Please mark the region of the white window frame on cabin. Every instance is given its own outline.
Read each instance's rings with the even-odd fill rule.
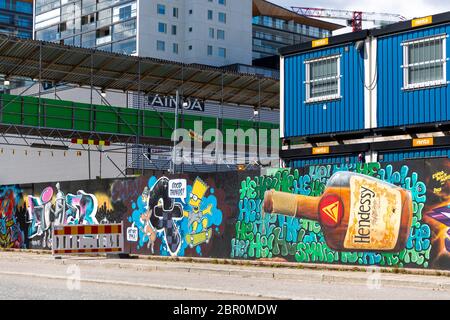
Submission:
[[[304,82],[306,91],[306,99],[305,103],[312,103],[324,101],[340,99],[341,98],[341,69],[340,65],[341,55],[337,53],[337,55],[324,56],[324,57],[307,60],[304,62],[305,66],[306,75],[305,77],[306,81]],[[327,61],[330,60],[336,60],[337,71],[336,76],[329,77],[316,79],[311,79],[311,74],[310,70],[311,68],[311,64],[319,62]],[[311,91],[312,87],[311,84],[323,81],[327,81],[330,80],[337,80],[337,94],[319,96],[315,97],[311,97]]]
[[[403,48],[403,64],[401,67],[403,70],[403,86],[402,90],[410,90],[426,88],[447,85],[447,79],[446,64],[448,60],[446,53],[446,39],[449,35],[443,34],[440,35],[406,41],[400,44]],[[443,42],[441,48],[442,52],[441,59],[427,60],[415,63],[410,63],[409,49],[411,45],[415,45],[419,46],[426,43],[435,42],[438,40]],[[424,66],[431,65],[441,64],[443,69],[442,70],[442,78],[424,81],[420,82],[410,83],[409,72],[412,67]],[[428,72],[427,69],[421,71],[424,72]],[[431,75],[431,66],[429,70]]]

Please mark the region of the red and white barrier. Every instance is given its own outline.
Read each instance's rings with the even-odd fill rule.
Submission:
[[[109,224],[105,225],[68,225],[54,226],[53,230],[52,247],[52,255],[77,254],[113,253],[123,253],[124,249],[123,224]]]

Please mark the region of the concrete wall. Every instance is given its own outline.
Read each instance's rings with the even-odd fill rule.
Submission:
[[[92,151],[88,152],[88,146],[85,146],[86,150],[81,151],[78,155],[76,150],[58,150],[20,146],[24,144],[24,140],[20,138],[7,138],[9,145],[0,145],[0,184],[35,183],[60,180],[65,181],[80,180],[89,179],[89,166],[91,173],[91,178],[94,179],[101,175],[102,178],[111,178],[124,177],[114,165],[106,156],[107,154],[121,170],[125,172],[126,166],[126,156],[124,149],[121,153],[108,151],[118,147],[117,146],[103,147],[104,153],[97,152],[96,146],[91,146]],[[33,140],[28,140],[29,143],[44,143],[35,136]],[[78,149],[82,150],[82,146],[73,146]],[[0,139],[0,143],[4,143],[4,139]]]

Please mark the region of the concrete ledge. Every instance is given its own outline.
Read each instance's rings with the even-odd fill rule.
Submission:
[[[281,261],[277,259],[253,260],[224,259],[214,258],[180,257],[165,257],[161,256],[133,255],[131,254],[127,256],[131,259],[152,260],[166,262],[201,263],[206,264],[244,266],[277,268],[300,269],[318,270],[341,271],[366,272],[373,270],[374,266],[345,265],[331,264],[306,263],[288,262]],[[403,268],[381,267],[376,267],[378,271],[382,273],[395,274],[420,275],[429,276],[439,276],[450,277],[450,271],[444,270],[436,270]],[[27,253],[51,255],[51,250],[23,249],[0,249],[0,252],[10,252]],[[104,254],[100,255],[83,255],[83,257],[95,256],[107,257],[107,255]],[[120,257],[111,257],[111,259],[118,258]],[[368,279],[364,278],[364,282]],[[145,269],[143,266],[140,267]]]
[[[130,259],[132,258],[129,254],[125,253],[108,253],[107,255],[106,253],[106,258],[109,259]]]
[[[230,265],[263,267],[280,268],[300,269],[321,270],[344,271],[367,272],[375,267],[378,269],[376,270],[383,273],[398,274],[422,275],[433,276],[441,276],[450,277],[450,271],[444,270],[436,270],[405,268],[399,268],[370,266],[349,265],[329,264],[307,263],[288,262],[284,262],[276,260],[272,261],[268,260],[249,260],[227,259],[206,258],[186,257],[171,257],[153,256],[135,255],[140,259],[163,261],[193,263],[204,263]]]

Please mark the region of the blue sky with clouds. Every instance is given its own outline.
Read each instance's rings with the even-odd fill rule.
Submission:
[[[268,0],[279,5],[287,7],[294,6],[308,7],[327,8],[354,10],[358,10],[367,12],[390,13],[395,13],[400,14],[409,19],[447,11],[450,11],[450,0],[375,0],[296,0]]]
[[[321,8],[338,9],[343,9],[353,11],[358,11],[384,13],[394,13],[399,14],[408,19],[420,17],[443,12],[450,11],[450,0],[365,0],[267,0],[281,6],[289,8],[292,6]],[[339,24],[345,25],[347,21],[341,20],[329,20],[325,19],[325,20]],[[335,34],[350,32],[352,28],[345,28],[337,31]],[[369,28],[373,27],[372,22],[363,22],[363,28]]]

